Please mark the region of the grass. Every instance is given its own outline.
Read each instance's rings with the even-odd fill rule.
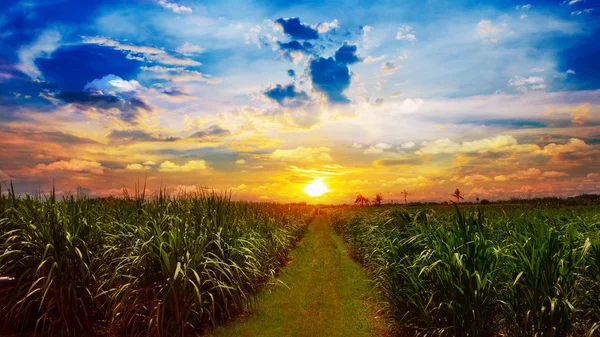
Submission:
[[[257,308],[246,317],[217,328],[212,337],[241,336],[274,336],[378,336],[385,333],[385,326],[381,320],[376,318],[373,309],[373,294],[370,289],[366,271],[353,261],[346,251],[346,247],[340,238],[334,233],[325,216],[318,216],[298,246],[291,254],[292,258],[290,265],[283,269],[277,283],[273,284],[259,296]]]
[[[310,208],[231,201],[228,196],[202,190],[173,197],[161,190],[149,197],[138,191],[119,199],[89,199],[84,196],[71,196],[59,200],[52,190],[48,196],[17,198],[11,188],[8,195],[0,194],[0,275],[17,277],[16,289],[0,290],[0,329],[5,332],[35,333],[40,335],[77,336],[96,332],[138,336],[185,336],[204,331],[241,313],[252,305],[263,284],[275,275],[291,249],[304,233],[310,218]]]
[[[503,209],[491,208],[487,217],[477,209],[466,212],[457,208],[454,214],[443,209],[430,210],[416,209],[409,211],[399,208],[350,211],[342,209],[332,212],[333,227],[351,245],[355,257],[366,264],[370,272],[373,285],[382,298],[388,316],[395,322],[396,329],[400,334],[428,336],[496,336],[500,334],[512,336],[593,336],[600,325],[600,307],[598,263],[600,242],[600,213],[596,207],[555,209],[521,213],[519,207]]]

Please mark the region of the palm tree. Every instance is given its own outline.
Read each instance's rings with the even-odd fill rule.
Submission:
[[[355,203],[356,204],[364,205],[365,204],[369,205],[369,199],[365,197],[361,194],[359,193],[356,198]]]
[[[384,200],[384,199],[381,194],[377,193],[373,201],[375,205],[381,205],[382,200]]]
[[[461,195],[459,189],[456,189],[453,195],[451,196],[454,198],[456,198],[456,202],[459,203],[461,199],[465,200],[464,199]]]
[[[406,205],[407,203],[407,199],[408,191],[404,190],[400,192],[402,193],[401,194],[405,195],[404,196],[405,202]]]

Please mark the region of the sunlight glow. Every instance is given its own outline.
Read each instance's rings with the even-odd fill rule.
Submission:
[[[330,191],[329,190],[323,181],[322,178],[317,178],[305,186],[304,191],[306,194],[312,197],[317,197],[321,196],[326,193]]]

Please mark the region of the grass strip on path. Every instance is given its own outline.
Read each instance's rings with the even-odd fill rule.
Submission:
[[[385,326],[375,315],[372,299],[373,298],[366,271],[349,257],[345,250],[345,246],[341,238],[336,235],[325,216],[318,216],[310,226],[304,238],[292,252],[292,263],[283,269],[279,278],[287,287],[277,284],[270,286],[259,296],[257,308],[245,317],[215,329],[210,336],[260,336],[264,337],[299,336],[374,336],[386,335]]]

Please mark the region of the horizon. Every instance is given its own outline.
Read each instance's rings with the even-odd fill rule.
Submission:
[[[380,192],[385,202],[405,200],[401,190],[408,191],[408,202],[448,201],[458,188],[466,200],[554,197],[570,197],[600,192],[600,46],[600,8],[587,1],[468,2],[410,1],[400,5],[386,1],[375,4],[266,3],[242,0],[225,3],[186,0],[92,1],[58,0],[34,2],[11,0],[0,4],[0,172],[0,182],[12,181],[18,194],[53,188],[63,194],[80,189],[93,197],[119,196],[125,183],[146,179],[150,193],[164,185],[176,191],[192,191],[206,186],[217,191],[230,191],[235,200],[320,204],[351,204],[359,193],[371,198]]]

